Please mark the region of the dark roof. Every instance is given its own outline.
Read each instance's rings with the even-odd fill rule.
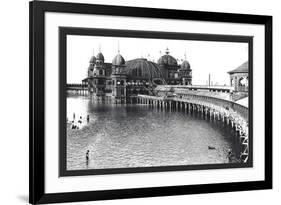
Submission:
[[[229,74],[238,73],[248,73],[248,61],[244,63],[237,68],[233,70],[228,72]]]
[[[123,57],[121,57],[123,56],[118,53],[113,59],[112,61],[112,65],[117,65],[118,66],[126,64],[125,63],[125,61]]]
[[[179,65],[177,64],[177,60],[172,56],[167,54],[162,56],[158,59],[158,64],[161,65],[163,64],[168,65],[175,66]]]
[[[100,52],[99,52],[96,57],[96,60],[99,60],[104,61],[104,57],[102,53]]]
[[[95,64],[96,62],[96,57],[94,56],[92,56],[89,62],[90,63]]]
[[[159,65],[144,58],[139,58],[137,59],[131,60],[126,62],[126,64],[125,71],[129,78],[145,78],[149,80],[153,80],[155,78],[162,78],[162,73],[161,73]]]
[[[185,59],[181,65],[181,69],[184,70],[190,70],[190,65],[188,61],[186,60]]]

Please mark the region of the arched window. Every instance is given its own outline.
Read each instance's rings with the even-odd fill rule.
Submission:
[[[138,71],[139,70],[135,69],[133,71],[133,76],[137,76],[138,75]]]
[[[238,84],[239,82],[239,86],[243,86],[243,88],[246,84],[246,80],[247,82],[246,78],[242,77],[240,78]]]
[[[138,76],[140,76],[141,78],[142,74],[142,69],[140,67],[138,70]]]
[[[174,76],[174,75],[171,71],[169,74],[170,79],[171,78],[175,77]]]
[[[234,86],[235,82],[234,83],[234,78],[231,78],[231,86]]]

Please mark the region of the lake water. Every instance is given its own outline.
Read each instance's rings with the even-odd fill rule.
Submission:
[[[69,121],[73,119],[74,112],[76,121],[82,116],[82,124],[79,129],[75,130],[70,128],[70,123],[68,123],[67,130],[67,170],[95,169],[110,168],[140,167],[159,166],[201,164],[229,163],[227,157],[228,149],[231,149],[237,157],[239,153],[238,141],[229,127],[223,126],[221,122],[211,122],[205,119],[200,115],[187,113],[182,111],[170,111],[153,108],[143,105],[130,104],[128,105],[97,102],[87,97],[77,96],[67,97],[67,117]],[[90,150],[89,161],[87,165],[85,156],[87,150]],[[217,148],[215,149],[208,149],[208,145]],[[90,120],[88,124],[86,118],[89,114]]]

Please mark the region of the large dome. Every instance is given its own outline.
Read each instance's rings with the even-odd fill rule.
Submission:
[[[125,69],[127,74],[129,78],[138,78],[152,80],[156,78],[160,78],[163,79],[162,74],[159,67],[156,63],[146,60],[148,59],[143,58],[140,58],[132,60],[126,62],[126,67]]]
[[[185,59],[181,65],[181,69],[184,70],[190,70],[190,65],[188,61],[186,60]]]
[[[173,56],[169,55],[169,50],[167,47],[165,54],[166,52],[166,54],[162,56],[158,59],[158,64],[160,65],[164,65],[162,64],[167,65],[175,66],[177,65],[177,61]]]
[[[118,66],[126,64],[125,63],[125,61],[123,57],[121,56],[123,55],[118,54],[113,58],[112,63],[112,65],[117,65]]]

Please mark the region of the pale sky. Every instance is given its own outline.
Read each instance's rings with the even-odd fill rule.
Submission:
[[[204,85],[207,83],[209,72],[211,75],[211,80],[213,84],[226,85],[230,84],[229,76],[227,72],[236,68],[246,61],[248,60],[248,43],[242,43],[202,41],[180,40],[155,39],[135,38],[105,37],[89,36],[67,35],[67,83],[81,83],[81,80],[87,76],[87,70],[89,65],[89,61],[93,54],[93,52],[96,56],[100,49],[105,58],[105,62],[111,63],[113,58],[118,52],[118,41],[119,43],[120,54],[124,57],[125,61],[143,57],[155,62],[161,57],[160,50],[163,56],[167,47],[169,48],[170,54],[181,62],[186,52],[186,60],[188,60],[191,66],[193,78],[192,83],[195,85]]]

